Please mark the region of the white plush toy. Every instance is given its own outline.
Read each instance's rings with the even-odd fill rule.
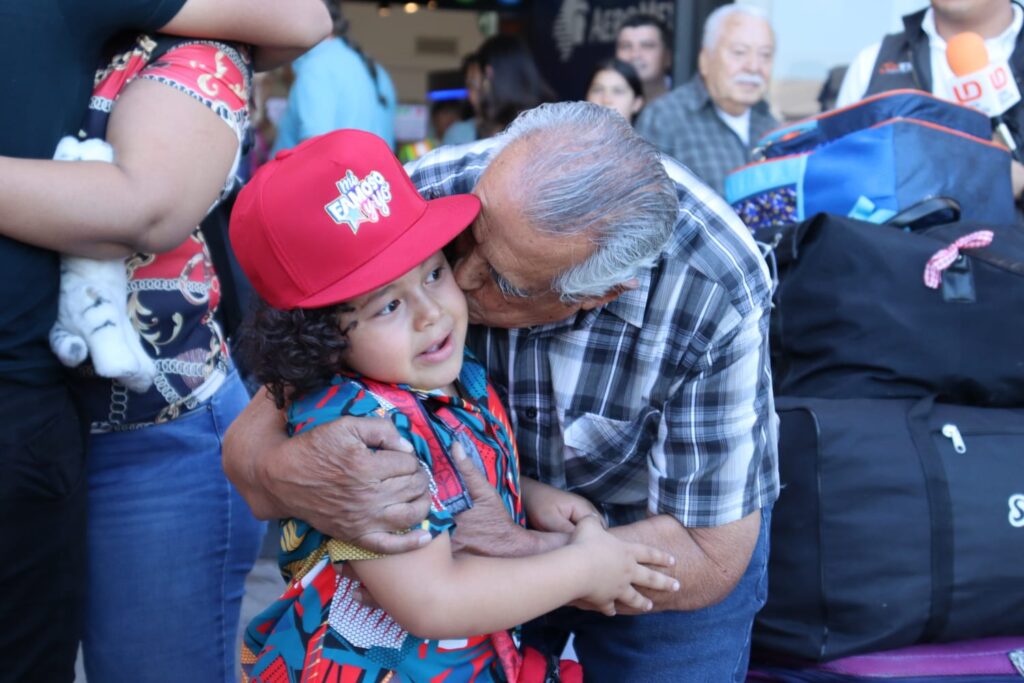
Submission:
[[[77,367],[90,355],[97,375],[120,381],[133,391],[144,392],[151,386],[157,373],[155,365],[144,349],[127,313],[127,276],[124,259],[105,261],[62,255],[58,318],[51,330],[49,337],[51,348],[65,366]],[[113,150],[105,141],[98,139],[79,140],[70,136],[62,138],[53,158],[68,161],[113,161]]]

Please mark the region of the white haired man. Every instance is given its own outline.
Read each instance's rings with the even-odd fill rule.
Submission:
[[[705,22],[697,76],[643,109],[637,122],[637,131],[662,151],[680,161],[717,192],[723,193],[726,173],[749,162],[752,144],[777,124],[763,99],[770,80],[775,48],[773,31],[763,11],[755,7],[731,4],[715,10]]]
[[[526,637],[532,645],[557,649],[570,629],[589,681],[743,680],[753,617],[765,599],[768,514],[778,492],[776,432],[766,346],[770,287],[767,270],[745,228],[717,196],[679,165],[665,160],[612,110],[584,102],[544,105],[521,115],[503,135],[468,146],[437,149],[409,167],[415,184],[428,199],[471,190],[482,202],[480,218],[454,243],[456,280],[467,293],[472,323],[470,344],[506,397],[524,472],[544,482],[522,491],[532,532],[514,527],[468,459],[456,463],[475,504],[459,516],[454,542],[470,553],[520,557],[564,544],[579,519],[597,511],[618,535],[660,547],[675,555],[679,594],[652,594],[653,614],[605,616],[578,604],[528,626]],[[386,421],[341,419],[333,431],[287,440],[271,402],[257,398],[231,429],[225,451],[225,468],[259,516],[296,516],[331,534],[385,554],[417,548],[421,533],[389,534],[415,526],[426,512],[426,482]],[[365,514],[352,514],[354,500]]]

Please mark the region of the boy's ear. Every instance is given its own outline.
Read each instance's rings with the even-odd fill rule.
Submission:
[[[618,298],[622,293],[639,288],[639,279],[632,278],[616,285],[605,294],[599,297],[593,297],[585,299],[580,305],[581,310],[591,310],[604,305]]]

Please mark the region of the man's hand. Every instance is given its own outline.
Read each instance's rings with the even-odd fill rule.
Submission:
[[[568,543],[569,534],[531,532],[518,525],[510,516],[496,491],[457,442],[452,449],[453,458],[473,503],[473,507],[456,516],[456,528],[451,540],[453,551],[495,557],[519,557],[536,554]]]
[[[391,554],[412,550],[430,542],[430,534],[422,529],[398,535],[422,521],[429,510],[428,478],[408,443],[401,439],[391,422],[383,419],[345,417],[289,439],[284,432],[282,417],[262,390],[227,431],[223,452],[225,471],[259,517],[298,517],[331,537],[357,544],[370,551]]]
[[[582,519],[592,516],[603,519],[595,506],[582,496],[567,492],[524,476],[521,480],[522,496],[528,522],[531,527],[542,531],[559,532],[571,534]]]

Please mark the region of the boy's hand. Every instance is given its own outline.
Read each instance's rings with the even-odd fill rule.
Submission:
[[[594,516],[601,519],[598,509],[589,501],[581,496],[548,485],[527,477],[522,477],[521,482],[523,502],[529,526],[542,531],[573,533],[576,525],[585,517]]]
[[[588,558],[592,558],[590,577],[580,577],[587,593],[572,604],[577,607],[601,612],[608,616],[615,616],[622,607],[634,614],[650,611],[654,603],[636,589],[640,588],[656,591],[679,591],[679,583],[670,573],[676,561],[673,556],[659,549],[644,544],[621,541],[604,529],[596,515],[581,519],[572,537],[571,545],[581,548]]]

